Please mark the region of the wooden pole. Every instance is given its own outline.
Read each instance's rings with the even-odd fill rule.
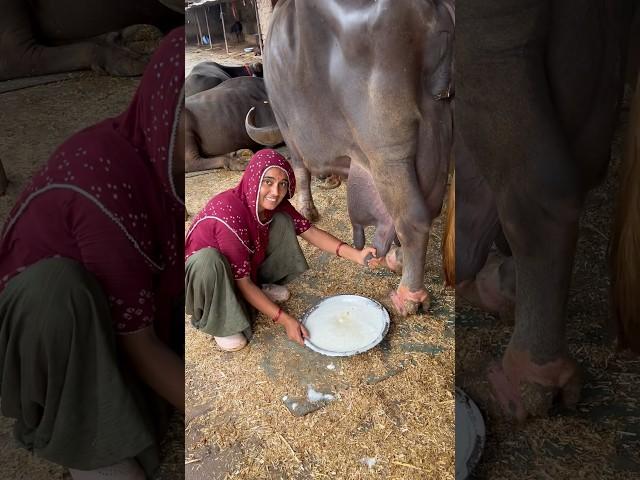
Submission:
[[[224,23],[224,18],[222,8],[222,4],[220,4],[220,16],[222,25],[223,33],[225,44],[226,52],[228,56],[229,54],[228,44],[227,42],[226,31]]]
[[[212,37],[210,31],[208,20],[208,7],[205,7],[205,20],[206,22],[209,39],[209,48],[212,49],[213,49],[212,43]]]
[[[258,32],[258,46],[260,50],[260,54],[262,57],[263,53],[263,45],[261,28],[260,21],[259,13],[257,3],[258,0],[254,0],[255,13]]]
[[[193,10],[196,18],[196,21],[199,33],[198,41],[198,45],[202,45],[202,32],[201,27],[197,13],[197,8],[194,8]]]

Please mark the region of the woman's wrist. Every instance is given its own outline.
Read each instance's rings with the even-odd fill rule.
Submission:
[[[294,318],[290,316],[290,315],[283,311],[282,312],[279,318],[279,319],[276,323],[284,326]]]

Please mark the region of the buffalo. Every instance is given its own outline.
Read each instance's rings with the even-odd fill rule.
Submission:
[[[208,61],[206,62],[201,62],[194,66],[190,73],[185,80],[185,96],[188,97],[195,94],[215,87],[221,83],[229,79],[242,76],[262,77],[262,63],[254,63],[242,66],[228,66]]]
[[[583,2],[542,2],[526,0],[470,0],[457,8],[455,146],[457,189],[455,280],[459,294],[489,310],[515,311],[514,331],[501,361],[490,366],[488,376],[496,399],[506,414],[521,421],[530,415],[546,415],[556,398],[571,407],[578,401],[580,389],[580,372],[567,347],[565,332],[567,299],[578,232],[578,222],[586,192],[602,180],[610,158],[610,148],[623,88],[626,40],[631,15],[625,2],[590,0]],[[638,349],[638,310],[636,306],[634,321],[621,322],[621,345],[632,343]],[[624,246],[626,268],[635,268],[635,282],[622,287],[638,292],[637,265],[627,265],[637,254],[637,240]],[[629,237],[638,239],[637,222]]]
[[[228,155],[242,149],[259,149],[261,144],[273,146],[282,142],[282,136],[271,125],[275,120],[268,100],[263,78],[247,77],[237,77],[226,81],[214,88],[187,97],[185,101],[186,124],[185,137],[185,168],[187,172],[221,168],[236,170],[244,170],[249,158],[244,155]],[[250,134],[261,142],[254,142],[244,127],[248,118],[251,125],[269,125],[265,127],[249,127]]]
[[[278,2],[274,10],[264,50],[264,73],[269,98],[281,133],[291,153],[291,160],[299,186],[298,203],[302,214],[312,218],[317,215],[310,193],[310,175],[338,174],[346,178],[354,164],[369,176],[402,246],[403,266],[401,284],[392,295],[393,304],[400,314],[411,314],[428,305],[428,296],[424,281],[426,247],[432,222],[440,213],[446,188],[452,137],[452,113],[450,100],[452,89],[454,15],[452,1],[395,0],[327,2],[323,0],[300,2],[285,0]],[[380,259],[387,254],[389,241],[376,245]]]
[[[0,19],[0,81],[10,79],[88,69],[92,69],[118,76],[130,76],[142,74],[150,54],[162,35],[161,30],[165,31],[184,24],[184,4],[176,0],[144,0],[133,2],[122,0],[111,1],[99,0],[90,0],[79,2],[69,0],[29,2],[18,0],[6,0]]]

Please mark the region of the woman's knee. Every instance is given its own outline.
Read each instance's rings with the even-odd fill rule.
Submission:
[[[269,235],[270,241],[275,240],[282,239],[288,236],[292,236],[295,237],[295,230],[292,219],[285,213],[278,212],[274,214],[270,227],[269,231]]]
[[[21,281],[28,287],[37,287],[40,291],[44,288],[50,298],[63,300],[71,298],[78,299],[86,297],[107,299],[103,289],[96,278],[79,261],[61,257],[55,257],[42,260],[27,268],[24,273],[25,277]]]
[[[67,343],[73,335],[83,337],[100,324],[105,328],[110,324],[110,312],[107,296],[96,278],[80,263],[72,259],[57,257],[42,260],[26,268],[24,272],[10,282],[5,293],[12,301],[4,305],[12,305],[4,312],[14,318],[14,325],[21,325],[24,330],[36,335],[53,336],[57,341]]]
[[[231,269],[229,264],[225,257],[220,252],[213,248],[204,248],[193,254],[187,261],[186,266],[188,283],[200,285],[206,288],[215,286],[217,278],[221,275],[231,276]]]

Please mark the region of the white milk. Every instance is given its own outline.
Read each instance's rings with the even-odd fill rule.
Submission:
[[[386,325],[382,310],[374,303],[362,297],[352,296],[336,296],[326,300],[306,318],[305,325],[309,332],[309,341],[318,348],[332,352],[350,352],[360,350],[380,338]]]

